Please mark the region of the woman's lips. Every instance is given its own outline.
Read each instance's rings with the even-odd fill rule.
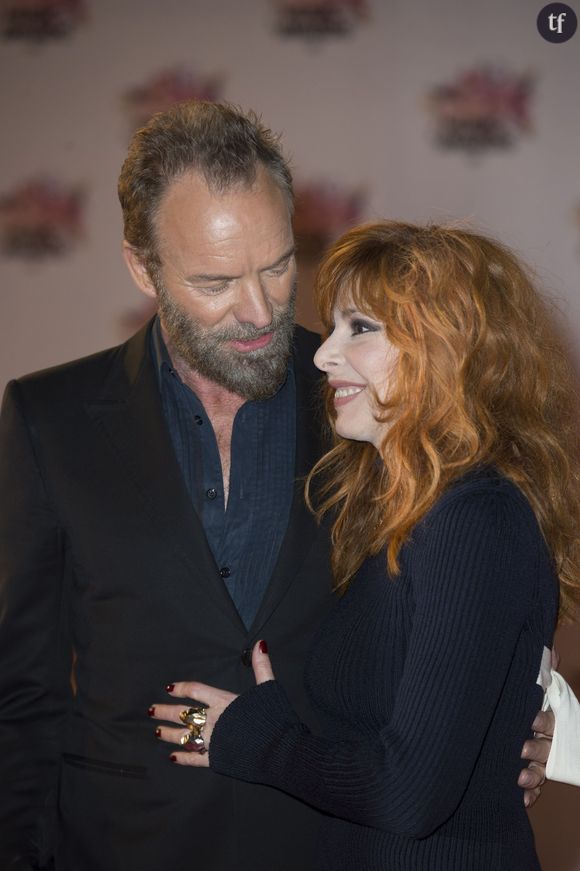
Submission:
[[[248,352],[260,349],[268,345],[272,339],[273,335],[273,332],[269,332],[258,337],[258,338],[246,341],[240,340],[232,340],[230,343],[231,347],[240,352]]]
[[[330,385],[334,390],[334,403],[335,407],[340,407],[352,401],[365,389],[365,385],[334,383]]]

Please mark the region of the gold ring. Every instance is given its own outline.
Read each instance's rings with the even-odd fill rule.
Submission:
[[[203,707],[200,706],[196,707],[191,707],[180,712],[179,718],[183,724],[189,727],[195,726],[200,728],[205,725],[207,717],[207,710]]]

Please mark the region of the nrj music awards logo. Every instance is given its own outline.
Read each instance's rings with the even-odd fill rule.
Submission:
[[[319,329],[318,315],[314,308],[312,290],[318,266],[325,250],[341,233],[360,221],[366,194],[361,188],[349,188],[343,183],[322,179],[299,183],[296,187],[296,208],[293,222],[297,246],[296,255],[299,276],[296,315],[297,322],[314,329]]]
[[[492,149],[503,149],[514,146],[523,136],[531,132],[530,104],[535,80],[530,73],[515,74],[501,68],[482,66],[461,73],[451,82],[434,86],[428,95],[428,104],[435,126],[435,141],[441,148],[462,150],[473,155]]]
[[[0,196],[0,247],[4,255],[32,259],[63,255],[69,252],[83,235],[83,210],[85,194],[83,189],[65,184],[54,179],[44,177],[26,181],[12,191]]]
[[[85,0],[5,0],[2,4],[2,21],[1,25],[2,35],[8,39],[17,39],[38,42],[43,40],[67,37],[88,17]]]
[[[153,114],[164,111],[176,103],[193,99],[213,102],[220,98],[223,87],[223,76],[200,77],[189,69],[175,68],[158,72],[142,84],[131,88],[124,95],[124,100],[133,128],[140,127],[147,123]]]
[[[278,34],[285,37],[296,37],[317,38],[331,36],[344,36],[352,33],[357,25],[369,17],[369,9],[368,0],[273,0],[276,12],[276,22],[275,29]]]
[[[296,206],[293,224],[298,246],[298,258],[318,258],[331,241],[360,220],[366,197],[362,189],[347,189],[333,182],[324,179],[299,185],[296,190]]]

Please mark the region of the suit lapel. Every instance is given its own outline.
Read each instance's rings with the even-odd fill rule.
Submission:
[[[149,350],[150,324],[119,349],[119,356],[100,396],[86,403],[86,410],[95,425],[103,432],[135,491],[135,506],[148,514],[152,525],[152,534],[162,537],[167,542],[168,570],[172,559],[176,558],[185,563],[197,592],[208,596],[220,609],[225,610],[237,629],[243,628],[242,622],[221,579],[199,518],[191,503],[165,422],[155,369]]]
[[[250,631],[253,637],[257,637],[261,629],[277,606],[296,576],[319,535],[319,529],[315,519],[304,502],[304,490],[305,478],[324,451],[322,428],[323,415],[320,399],[320,380],[313,365],[310,350],[306,361],[295,355],[296,401],[296,450],[294,491],[288,526],[272,578]]]

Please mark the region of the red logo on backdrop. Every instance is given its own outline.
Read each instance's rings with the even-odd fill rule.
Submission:
[[[362,189],[349,189],[332,181],[319,179],[296,185],[296,208],[293,222],[297,245],[298,287],[296,317],[298,322],[312,329],[319,330],[320,326],[317,313],[313,305],[312,287],[320,260],[326,248],[343,232],[360,221],[366,196]]]
[[[27,181],[14,190],[0,197],[0,244],[3,255],[31,259],[62,255],[71,250],[83,234],[83,209],[85,194],[81,188],[69,186],[52,178],[38,178]]]
[[[141,85],[132,88],[125,94],[124,101],[127,107],[133,128],[137,128],[146,124],[153,114],[164,111],[174,104],[182,101],[193,100],[215,101],[219,99],[223,88],[223,80],[221,76],[203,77],[194,74],[191,70],[179,68],[158,72]]]
[[[478,153],[486,150],[507,148],[515,145],[522,136],[531,132],[530,105],[534,82],[531,73],[516,75],[504,69],[482,66],[462,73],[451,83],[434,86],[427,97],[435,125],[435,142],[442,148],[463,150],[469,153]]]
[[[353,31],[358,23],[367,19],[369,14],[369,7],[368,0],[274,0],[277,14],[276,32],[285,37],[301,37],[316,38],[328,36],[342,36],[347,35]]]
[[[2,35],[8,39],[30,40],[35,42],[50,39],[68,37],[87,17],[87,9],[84,0],[4,0],[2,14]]]
[[[341,233],[359,221],[363,210],[365,195],[362,190],[347,190],[334,183],[327,181],[317,181],[296,186],[296,209],[293,223],[298,247],[298,257],[318,258],[326,247]]]

